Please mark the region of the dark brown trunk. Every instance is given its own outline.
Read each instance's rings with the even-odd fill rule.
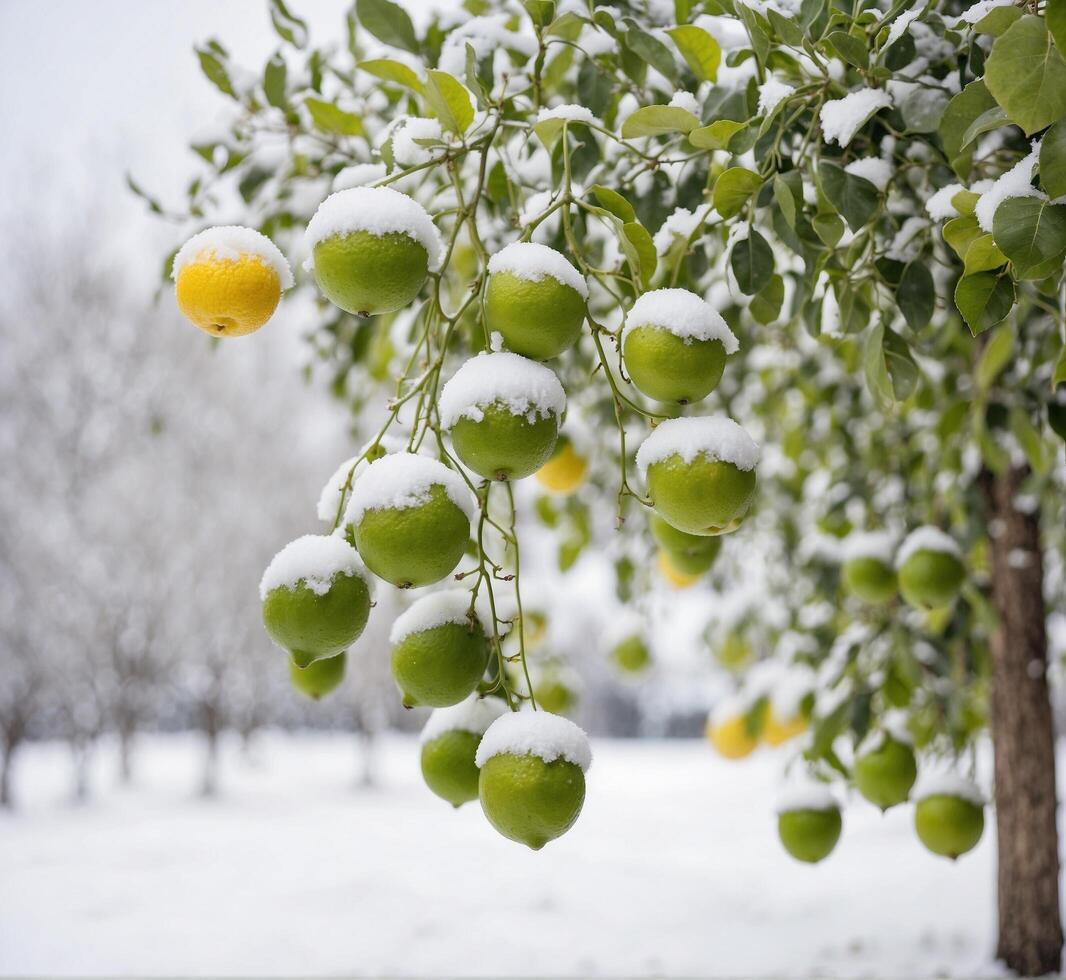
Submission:
[[[1039,514],[1019,511],[1015,506],[1016,494],[1029,471],[1019,467],[1000,475],[984,474],[984,488],[988,503],[992,578],[992,600],[1000,622],[992,641],[991,727],[995,759],[995,795],[998,841],[998,957],[1019,974],[1035,976],[1059,972],[1063,940],[1058,887],[1059,867],[1054,732],[1046,672],[1047,645]]]
[[[11,780],[14,759],[18,744],[9,744],[6,740],[0,748],[0,808],[14,808],[14,801]]]

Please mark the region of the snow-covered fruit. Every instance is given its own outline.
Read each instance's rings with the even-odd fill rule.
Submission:
[[[695,535],[714,536],[735,530],[744,518],[754,495],[759,448],[741,426],[726,417],[673,418],[658,425],[641,445],[637,453],[637,463],[644,476],[656,512],[675,528]]]
[[[519,242],[510,244],[490,258],[484,312],[487,328],[492,333],[498,333],[509,351],[537,360],[546,360],[557,356],[573,346],[580,335],[588,292],[584,278],[561,253],[538,243]]]
[[[894,541],[891,537],[883,533],[851,534],[844,542],[844,559],[842,567],[842,580],[844,587],[849,593],[870,604],[880,604],[890,601],[897,593],[897,580],[893,562]]]
[[[538,362],[508,352],[482,353],[466,361],[445,385],[440,395],[439,408],[442,426],[450,430],[455,451],[463,463],[483,478],[498,480],[516,480],[531,475],[549,461],[554,450],[566,404],[565,394],[555,374]]]
[[[495,697],[481,698],[474,694],[454,706],[434,709],[421,733],[421,767],[424,780],[431,791],[457,808],[478,798],[479,770],[474,758],[485,730],[508,709],[503,700]]]
[[[627,371],[634,385],[646,395],[659,401],[686,403],[700,401],[716,388],[722,376],[727,356],[738,351],[739,343],[720,314],[699,296],[685,289],[668,288],[651,291],[638,298],[626,316],[622,336],[622,352]]]
[[[343,652],[360,636],[367,622],[370,606],[370,582],[358,554],[345,540],[335,536],[306,535],[287,544],[270,562],[259,583],[264,624],[273,641],[290,653],[293,663],[304,668],[316,661],[334,657]]]
[[[610,658],[615,667],[622,672],[628,674],[639,674],[645,672],[651,664],[651,655],[645,640],[639,633],[634,633],[615,644],[610,653]]]
[[[588,463],[584,456],[578,453],[569,437],[560,434],[550,459],[536,471],[535,476],[538,483],[545,489],[554,494],[565,495],[572,493],[584,483],[588,467]]]
[[[307,227],[306,240],[313,261],[315,278],[323,294],[338,307],[352,314],[369,315],[392,312],[406,306],[418,295],[429,273],[439,268],[442,246],[440,235],[426,210],[411,198],[390,188],[354,187],[331,194],[319,206]]]
[[[586,734],[572,721],[544,711],[523,710],[504,714],[487,729],[477,750],[476,761],[479,768],[479,798],[487,819],[503,836],[538,850],[571,828],[580,814],[585,796],[585,774],[591,764],[591,751]]]
[[[283,291],[293,286],[293,277],[287,261],[271,240],[254,229],[238,226],[219,226],[206,229],[190,238],[175,255],[173,266],[176,301],[183,315],[200,329],[216,337],[235,337],[247,335],[261,328],[274,313]]]
[[[343,680],[345,672],[347,653],[341,653],[335,656],[314,661],[305,667],[300,667],[294,662],[290,662],[290,679],[294,688],[316,701],[335,690]]]
[[[761,733],[761,737],[766,744],[772,747],[777,747],[797,737],[807,730],[809,723],[807,718],[801,710],[787,717],[781,717],[771,704],[766,710]]]
[[[367,566],[377,576],[401,588],[424,586],[440,580],[453,571],[465,552],[475,507],[474,495],[459,475],[436,460],[411,453],[391,453],[372,462],[355,482],[345,513],[344,524]]]
[[[853,767],[852,778],[855,785],[864,798],[884,810],[906,801],[917,776],[917,764],[913,748],[900,739],[883,733],[874,736],[870,744],[860,750]]]
[[[472,611],[472,594],[465,590],[457,589],[430,594],[418,600],[395,621],[390,636],[392,646],[391,667],[394,678],[402,694],[405,706],[445,707],[458,704],[475,690],[488,665],[490,648],[483,625],[476,613]]]
[[[913,530],[904,541],[896,558],[900,591],[906,601],[917,609],[932,610],[948,607],[956,599],[965,578],[965,570],[957,543],[941,530],[930,525]]]
[[[817,863],[827,857],[837,845],[842,829],[842,818],[840,809],[829,790],[822,784],[813,783],[793,788],[784,793],[777,807],[779,837],[786,851],[797,860],[807,863]]]
[[[973,783],[960,777],[941,776],[930,778],[916,791],[915,826],[918,837],[926,848],[935,854],[955,859],[974,848],[982,837],[984,826],[984,801],[980,792]]]
[[[747,757],[758,747],[758,732],[755,720],[744,704],[728,699],[718,703],[708,717],[705,729],[705,734],[712,747],[723,757],[730,760],[737,760]]]

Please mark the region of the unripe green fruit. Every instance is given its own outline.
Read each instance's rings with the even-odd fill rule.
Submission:
[[[549,713],[561,715],[565,714],[573,708],[577,701],[576,693],[563,681],[553,676],[537,683],[534,690],[534,694],[538,708]]]
[[[400,508],[390,507],[366,510],[350,529],[354,543],[367,567],[376,575],[400,588],[428,585],[441,580],[455,569],[465,552],[470,533],[470,520],[464,510],[454,503],[442,485],[430,486],[428,501],[411,507]]]
[[[482,409],[482,418],[476,421],[465,416],[456,420],[451,430],[453,445],[461,461],[480,476],[496,480],[517,480],[533,474],[551,459],[559,432],[559,420],[553,412],[544,417],[535,414],[531,422],[525,416],[512,414],[504,405],[495,404]]]
[[[627,673],[640,673],[647,669],[651,662],[651,657],[646,644],[641,636],[633,635],[617,644],[611,652],[611,659],[620,670]]]
[[[576,821],[581,811],[585,796],[585,777],[581,767],[562,758],[549,763],[534,755],[516,755],[505,753],[490,757],[480,769],[479,796],[486,817],[496,830],[509,839],[523,843],[535,850],[566,832]]]
[[[880,604],[890,600],[896,595],[897,587],[896,573],[891,566],[873,557],[861,557],[845,561],[842,570],[842,581],[846,590],[866,602],[873,604]]]
[[[920,840],[927,849],[936,854],[954,859],[971,850],[980,840],[984,827],[983,807],[954,795],[938,794],[922,798],[915,807],[915,828]]]
[[[489,659],[490,647],[480,624],[448,622],[407,635],[394,646],[391,661],[392,673],[407,706],[445,707],[457,704],[473,692],[484,674]]]
[[[339,308],[353,314],[368,315],[392,312],[409,304],[419,293],[427,277],[429,258],[425,246],[407,234],[392,232],[379,236],[366,231],[356,231],[323,239],[314,246],[313,253],[315,279],[324,295]]]
[[[958,595],[965,577],[965,568],[957,557],[947,552],[927,550],[919,550],[909,556],[898,572],[900,590],[905,600],[914,607],[925,610],[941,609],[952,604]]]
[[[715,659],[723,666],[730,670],[738,670],[749,662],[753,656],[752,646],[740,635],[735,633],[730,633],[725,638],[723,642],[714,648]]]
[[[299,667],[306,667],[314,661],[335,657],[346,650],[360,636],[367,622],[370,606],[370,596],[367,584],[359,575],[337,574],[324,595],[318,595],[301,580],[293,587],[278,587],[267,593],[262,609],[264,624],[273,641],[290,652],[294,663]]]
[[[319,699],[335,690],[343,681],[346,664],[346,652],[336,656],[316,661],[303,668],[290,662],[290,680],[295,689],[315,700]]]
[[[424,779],[431,791],[457,808],[467,802],[478,799],[479,791],[479,771],[475,762],[475,755],[482,736],[468,731],[451,730],[423,744],[421,751],[421,767]]]
[[[855,763],[852,775],[855,786],[867,800],[884,810],[906,801],[917,776],[917,766],[913,749],[908,745],[885,735],[881,746],[860,756]]]
[[[717,339],[682,338],[661,327],[639,326],[628,331],[623,342],[623,355],[626,369],[634,385],[647,396],[663,402],[691,403],[700,401],[716,388],[722,377],[726,360],[725,346]]]
[[[656,511],[675,528],[696,535],[718,535],[735,529],[746,513],[753,497],[756,484],[756,470],[742,470],[732,463],[713,459],[701,453],[688,463],[678,453],[647,466],[647,485]]]
[[[489,332],[499,332],[508,350],[538,360],[546,360],[557,356],[573,346],[580,334],[585,315],[585,301],[578,292],[550,275],[545,275],[538,281],[531,281],[504,270],[490,274],[487,289],[485,307],[485,319]]]
[[[707,570],[717,557],[722,547],[721,538],[691,534],[674,527],[656,513],[652,513],[649,521],[649,525],[653,538],[660,547],[669,554],[672,563],[681,571],[690,574],[699,574]],[[696,563],[690,567],[685,567],[689,559]],[[707,559],[707,563],[703,565],[699,564],[699,559]]]
[[[817,863],[829,855],[836,845],[841,833],[842,819],[839,808],[814,810],[808,809],[788,810],[778,815],[778,829],[781,842],[790,855],[800,861],[808,863]]]

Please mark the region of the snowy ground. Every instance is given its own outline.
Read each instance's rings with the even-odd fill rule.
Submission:
[[[200,745],[187,737],[155,738],[141,748],[137,789],[111,788],[114,759],[100,759],[95,801],[78,808],[67,803],[67,757],[60,746],[31,747],[17,772],[22,812],[0,818],[0,974],[213,975],[237,974],[695,976],[753,975],[904,976],[998,972],[991,962],[993,915],[992,827],[977,851],[954,865],[924,853],[913,836],[909,810],[882,815],[859,800],[847,807],[842,844],[825,864],[811,868],[792,863],[776,842],[771,808],[779,761],[765,753],[739,765],[720,761],[698,742],[597,742],[586,810],[572,833],[536,854],[496,836],[473,804],[455,813],[421,786],[414,740],[392,737],[381,748],[378,789],[356,789],[357,750],[341,736],[268,737],[260,743],[255,765],[229,750],[224,761],[222,798],[212,802],[194,798]]]

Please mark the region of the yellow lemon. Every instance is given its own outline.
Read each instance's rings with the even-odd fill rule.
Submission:
[[[255,332],[270,319],[278,305],[282,291],[292,285],[292,275],[286,260],[270,240],[253,229],[234,226],[222,226],[208,229],[190,239],[177,254],[174,261],[176,298],[180,311],[199,329],[218,337],[237,337]]]
[[[800,714],[790,719],[782,720],[771,710],[765,719],[762,734],[764,741],[771,746],[778,746],[803,733],[808,727],[808,721]]]
[[[701,576],[697,574],[690,574],[677,569],[671,561],[670,555],[665,550],[659,550],[657,556],[657,566],[661,574],[672,587],[679,589],[688,588],[695,584]]]
[[[757,739],[749,732],[746,718],[742,715],[737,715],[720,722],[709,720],[706,729],[706,737],[717,752],[725,758],[735,760],[746,757],[754,751],[758,744]]]
[[[584,483],[588,465],[586,459],[577,453],[569,439],[563,435],[557,442],[556,451],[549,461],[536,471],[535,478],[548,491],[558,494],[570,494]]]

